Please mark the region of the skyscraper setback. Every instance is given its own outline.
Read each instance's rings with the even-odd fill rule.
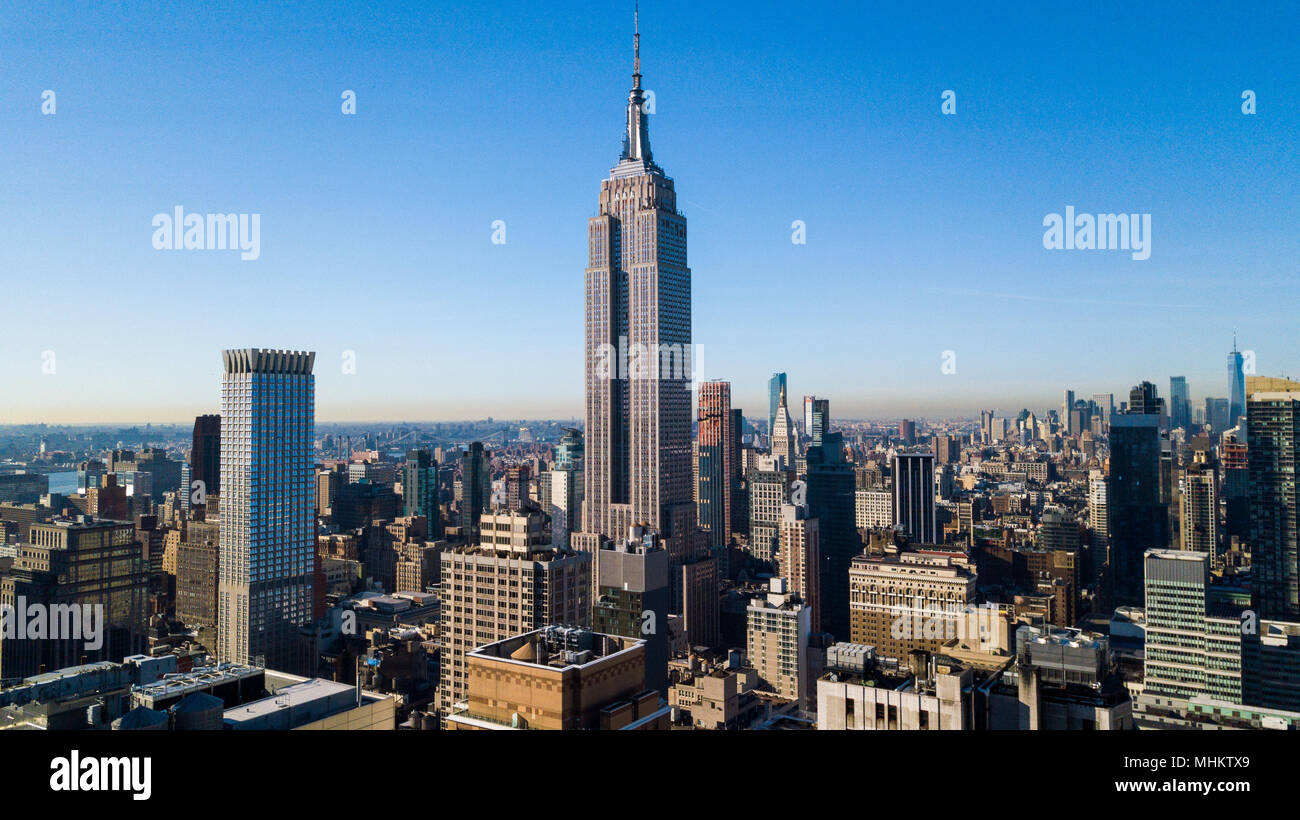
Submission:
[[[223,351],[221,450],[220,579],[218,598],[219,653],[221,660],[292,670],[299,669],[299,628],[312,622],[315,542],[313,445],[314,427],[314,353],[253,349]]]
[[[574,535],[574,543],[587,550],[598,549],[602,538],[621,537],[636,523],[658,530],[674,566],[692,557],[697,508],[693,500],[690,379],[691,317],[691,273],[687,265],[686,218],[677,210],[674,183],[652,159],[640,70],[638,30],[634,37],[634,68],[626,112],[626,131],[620,160],[601,184],[597,215],[588,222],[589,260],[585,275],[585,373],[586,465],[583,533]],[[607,367],[611,350],[639,351],[650,362],[649,373]]]

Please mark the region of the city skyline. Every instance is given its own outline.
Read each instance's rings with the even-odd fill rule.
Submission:
[[[11,186],[14,241],[0,242],[0,271],[16,271],[0,349],[0,492],[0,732],[80,734],[51,759],[50,790],[153,792],[153,782],[192,793],[195,772],[259,779],[226,745],[253,730],[312,740],[316,764],[337,731],[384,731],[345,746],[427,749],[449,730],[469,753],[493,731],[708,732],[887,732],[882,742],[935,732],[929,748],[974,761],[963,774],[1027,780],[1009,762],[1042,738],[970,755],[946,738],[1067,730],[1089,747],[1078,792],[1119,792],[1233,793],[1282,782],[1237,747],[1250,732],[1300,730],[1300,383],[1284,359],[1300,342],[1293,320],[1300,83],[1285,12],[1255,13],[1236,28],[1193,7],[1175,19],[1114,4],[1127,18],[956,8],[941,14],[835,3],[808,10],[746,2],[719,8],[656,0],[597,11],[572,2],[354,7],[325,2],[224,16],[222,8],[15,13],[0,33],[48,37],[13,60],[18,82],[42,89],[39,119],[0,133],[27,176]],[[356,795],[379,807],[374,777],[323,780],[273,765],[268,781],[297,784],[304,807]],[[1039,766],[1012,798],[1061,793],[1060,779]],[[170,733],[97,761],[142,729]],[[128,89],[146,75],[157,93],[142,103]],[[432,781],[425,803],[466,786]],[[921,771],[915,795],[934,791],[934,771]]]
[[[259,24],[282,37],[265,57],[247,57],[205,11],[116,20],[109,45],[134,56],[105,63],[106,49],[78,48],[85,21],[72,20],[54,43],[35,36],[50,21],[17,15],[2,27],[17,46],[9,84],[0,89],[1,148],[31,169],[0,209],[17,239],[0,249],[0,267],[46,286],[19,290],[0,353],[11,390],[0,423],[181,421],[215,407],[216,350],[259,344],[318,351],[319,419],[326,421],[581,416],[581,234],[572,226],[591,214],[586,185],[617,146],[615,102],[626,79],[627,9],[568,15],[508,2],[497,16],[400,6],[366,18],[339,7],[333,30],[302,26],[295,10],[268,10]],[[1080,68],[1039,35],[1053,26],[1045,12],[1026,12],[1009,31],[958,9],[949,34],[931,36],[921,22],[840,4],[791,15],[759,4],[731,16],[664,1],[641,9],[647,70],[656,80],[651,129],[682,180],[682,209],[693,219],[694,327],[705,379],[732,380],[735,406],[758,409],[771,371],[793,373],[792,394],[830,396],[842,417],[974,415],[982,407],[1051,407],[1064,379],[1084,395],[1185,374],[1194,398],[1226,395],[1221,366],[1231,327],[1258,356],[1258,372],[1289,373],[1297,335],[1284,309],[1295,294],[1292,186],[1300,161],[1287,140],[1300,115],[1279,101],[1295,87],[1297,56],[1284,48],[1283,21],[1264,14],[1243,18],[1240,39],[1195,63],[1164,60],[1176,39],[1214,36],[1213,20],[1195,11],[1162,24],[1171,40],[1142,58],[1148,79],[1137,89],[1117,65]],[[1150,212],[1153,255],[1052,253],[1043,248],[1043,217],[1076,205],[1080,211]],[[238,253],[155,251],[151,218],[175,209],[260,214],[260,258],[244,262]],[[131,349],[130,322],[107,321],[103,287],[119,315],[136,316],[176,343],[146,352]],[[1086,21],[1065,45],[1094,38],[1101,54],[1124,50],[1143,25],[1116,31]],[[204,31],[208,73],[177,72],[185,36]],[[147,90],[166,122],[141,103],[138,77],[161,72],[177,83]],[[775,336],[753,333],[752,317],[779,310],[790,330]],[[366,45],[380,31],[407,61],[378,60]],[[524,348],[545,366],[494,379]],[[1276,295],[1265,303],[1233,284],[1240,271]],[[34,88],[58,92],[57,113],[44,117]],[[493,341],[461,356],[457,340],[478,331]],[[234,76],[261,89],[251,102],[230,87]],[[1258,114],[1242,114],[1242,88],[1259,94]],[[166,390],[139,391],[169,362]],[[287,81],[269,72],[286,60],[305,80]],[[942,91],[956,89],[956,115],[941,114]],[[535,209],[523,192],[543,189],[553,203]],[[1031,53],[1016,58],[997,49],[1023,39]],[[356,94],[356,115],[339,110],[345,90]],[[531,76],[527,92],[508,80],[517,69]],[[1134,127],[1120,134],[1105,126],[1121,115]],[[956,373],[941,372],[944,351],[955,352]],[[256,285],[272,297],[251,303],[242,296]],[[1222,327],[1222,334],[1187,331],[1191,322]],[[795,221],[806,227],[806,245],[791,242]],[[1036,58],[1039,72],[1026,80],[1022,60]],[[496,221],[504,223],[505,245],[492,244]],[[56,311],[41,310],[57,287]],[[127,48],[147,37],[154,49]]]

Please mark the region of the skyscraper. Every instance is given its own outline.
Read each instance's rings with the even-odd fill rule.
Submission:
[[[583,472],[584,467],[584,439],[583,432],[576,428],[564,428],[564,432],[555,450],[555,464],[557,469],[576,469]]]
[[[1143,554],[1150,549],[1162,549],[1168,545],[1168,508],[1161,501],[1160,471],[1161,449],[1160,424],[1162,404],[1154,395],[1154,387],[1147,381],[1131,391],[1128,412],[1112,417],[1110,437],[1110,470],[1107,500],[1110,533],[1109,579],[1114,605],[1141,606],[1143,601]]]
[[[829,399],[813,397],[812,403],[809,413],[809,434],[812,446],[820,446],[823,442],[824,435],[829,431]]]
[[[1205,421],[1217,435],[1235,426],[1231,419],[1230,412],[1230,403],[1228,399],[1206,397],[1205,402]]]
[[[626,540],[606,542],[595,554],[596,598],[593,604],[593,628],[599,632],[646,640],[646,687],[665,692],[668,686],[668,614],[670,599],[667,555],[660,546],[657,535],[633,528]]]
[[[468,449],[462,455],[462,464],[461,533],[467,544],[473,545],[478,543],[479,522],[483,513],[491,508],[491,453],[484,448],[483,443],[475,441],[470,444]]]
[[[1223,535],[1223,541],[1228,544],[1235,535],[1242,543],[1249,538],[1250,524],[1250,499],[1248,451],[1245,430],[1237,434],[1224,433],[1219,448],[1222,466],[1222,493],[1225,509]]]
[[[1260,618],[1300,621],[1300,523],[1297,516],[1297,470],[1300,466],[1300,382],[1281,379],[1252,377],[1247,408],[1247,450],[1250,503],[1250,540],[1253,563],[1254,606]]]
[[[745,427],[744,417],[742,409],[732,407],[733,450],[731,483],[732,487],[731,510],[731,533],[748,536],[749,532],[749,491],[745,468],[745,448],[743,443]]]
[[[1131,389],[1127,412],[1131,414],[1161,415],[1166,411],[1164,400],[1158,396],[1155,386],[1151,382],[1144,381]]]
[[[701,527],[709,532],[709,545],[713,550],[724,549],[731,543],[732,506],[735,472],[734,464],[736,432],[733,428],[734,416],[731,410],[731,384],[725,381],[710,381],[699,384],[698,418],[698,520]]]
[[[634,37],[634,68],[626,113],[626,130],[621,158],[601,185],[597,215],[588,222],[589,260],[585,275],[585,365],[586,471],[583,533],[574,535],[574,543],[587,551],[597,549],[604,538],[623,536],[633,524],[646,525],[660,534],[674,566],[691,558],[696,521],[692,474],[690,369],[691,327],[691,273],[687,265],[686,218],[678,211],[674,183],[652,159],[641,79],[638,30]],[[623,351],[644,366],[623,367]],[[619,366],[608,366],[616,354]]]
[[[811,685],[808,653],[809,639],[812,633],[811,608],[801,601],[784,578],[776,577],[769,580],[769,593],[765,596],[752,599],[746,611],[746,656],[762,681],[780,696],[800,703],[800,707],[807,708]]]
[[[807,505],[786,504],[782,507],[780,527],[778,569],[779,575],[789,582],[792,592],[797,595],[809,606],[811,629],[816,632],[821,630],[820,599],[822,565],[818,519],[809,517]]]
[[[549,544],[538,543],[540,531],[528,536],[528,514],[504,511],[500,516],[507,532],[524,531],[525,536],[506,543],[454,547],[441,553],[440,620],[439,636],[440,672],[438,707],[445,716],[464,698],[467,687],[466,655],[484,644],[518,635],[551,623],[588,627],[591,615],[592,557],[589,553],[558,549]]]
[[[771,454],[776,457],[783,458],[786,466],[791,467],[795,465],[797,453],[797,432],[788,411],[785,389],[782,387],[777,406],[774,426],[771,431]]]
[[[193,432],[190,460],[191,470],[191,480],[204,481],[204,494],[220,494],[220,452],[221,418],[218,414],[196,416]],[[191,486],[181,487],[188,499],[191,493]]]
[[[1217,613],[1208,604],[1210,555],[1197,551],[1153,549],[1144,555],[1144,602],[1146,625],[1143,699],[1155,705],[1171,705],[1194,697],[1208,695],[1221,702],[1240,703],[1243,680],[1241,665],[1242,623],[1237,613]]]
[[[1180,549],[1207,553],[1211,567],[1218,563],[1219,519],[1219,495],[1217,475],[1213,465],[1193,464],[1186,472],[1183,483],[1184,490],[1179,497]]]
[[[779,538],[779,523],[782,506],[788,501],[789,488],[793,479],[793,469],[772,456],[761,456],[748,478],[749,500],[750,555],[766,570],[777,557]]]
[[[915,422],[909,419],[902,419],[899,424],[899,438],[902,443],[906,445],[912,445],[916,443]]]
[[[947,434],[939,434],[934,436],[933,445],[936,458],[936,464],[940,465],[960,462],[961,443],[959,437]]]
[[[406,517],[421,516],[426,517],[429,537],[435,539],[441,537],[442,532],[438,498],[438,465],[427,448],[408,451],[403,474],[403,485],[404,513]]]
[[[1171,428],[1189,428],[1191,421],[1191,409],[1187,381],[1184,376],[1175,376],[1170,378],[1170,404],[1169,409]]]
[[[145,651],[149,610],[149,563],[133,524],[76,517],[29,524],[10,567],[0,574],[0,617],[5,626],[0,631],[0,679],[21,678],[89,661],[121,661],[124,655]],[[14,625],[34,609],[47,624],[39,632]],[[101,632],[98,644],[80,628],[94,623],[91,613],[97,610]]]
[[[852,466],[844,460],[843,434],[839,431],[824,433],[822,444],[809,448],[806,467],[808,516],[818,519],[821,573],[819,612],[821,629],[842,638],[849,633],[849,597],[848,570],[854,556],[862,553],[862,542],[856,527],[856,480]],[[792,502],[799,503],[798,494],[792,491]]]
[[[1061,420],[1066,429],[1066,433],[1070,434],[1078,432],[1070,427],[1071,421],[1071,412],[1074,408],[1075,404],[1075,394],[1073,390],[1065,390],[1063,398]]]
[[[218,639],[220,660],[298,671],[299,628],[311,623],[313,610],[315,544],[313,439],[314,433],[314,353],[256,349],[225,350],[222,386],[220,542],[220,582],[218,599]]]
[[[931,544],[936,543],[936,515],[934,497],[934,457],[932,453],[897,453],[893,465],[894,505],[894,521],[907,532],[912,543]]]
[[[582,498],[583,472],[570,468],[558,468],[550,473],[550,497],[548,501],[548,511],[552,520],[552,543],[556,546],[562,548],[569,546],[570,535],[580,526],[580,513]]]
[[[774,431],[778,407],[780,402],[780,398],[786,390],[787,384],[787,374],[783,372],[775,372],[768,382],[769,402],[769,421],[767,432],[770,439]]]
[[[1113,394],[1109,393],[1094,393],[1092,401],[1097,405],[1098,409],[1102,416],[1102,420],[1105,425],[1109,425],[1110,420],[1115,410]]]
[[[570,535],[582,528],[582,507],[585,494],[584,485],[585,474],[584,439],[582,431],[575,428],[565,428],[565,432],[556,448],[555,466],[550,475],[550,498],[543,498],[544,506],[548,505],[552,521],[553,545],[564,549],[569,546]]]
[[[1099,470],[1093,470],[1089,472],[1088,495],[1089,528],[1091,532],[1091,565],[1088,570],[1090,581],[1095,580],[1100,574],[1108,559],[1110,536],[1109,513],[1109,485],[1105,473]]]
[[[1232,427],[1237,425],[1241,417],[1245,414],[1246,390],[1244,368],[1244,358],[1237,348],[1236,339],[1234,333],[1233,349],[1228,355],[1229,403],[1229,413],[1228,426]]]

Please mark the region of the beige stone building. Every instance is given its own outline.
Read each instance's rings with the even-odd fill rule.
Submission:
[[[465,697],[468,678],[466,655],[474,649],[549,625],[589,626],[591,614],[591,554],[556,548],[546,543],[515,546],[471,546],[446,549],[441,553],[441,580],[439,594],[441,609],[439,636],[440,660],[439,710],[445,715]],[[485,515],[495,525],[496,515]]]
[[[911,650],[921,649],[934,652],[959,635],[959,619],[979,613],[966,611],[976,596],[976,573],[947,553],[917,551],[854,558],[850,567],[850,640],[854,643],[874,646],[879,655],[904,659]]]
[[[626,730],[668,729],[670,708],[662,704],[659,692],[645,688],[645,641],[597,633],[582,628],[550,626],[475,649],[466,656],[468,677],[467,698],[447,715],[446,728],[456,730],[558,730],[581,729]]]
[[[772,578],[768,595],[753,600],[747,609],[747,628],[746,641],[748,661],[757,673],[763,687],[786,699],[806,704],[811,701],[811,682],[809,678],[808,647],[811,630],[811,609],[789,590],[788,582],[783,578]]]
[[[671,675],[674,681],[669,687],[668,702],[678,715],[676,722],[696,729],[715,730],[744,728],[763,710],[763,702],[754,694],[759,685],[758,673],[752,668],[745,667],[732,660],[717,662],[692,653],[686,658],[674,661]]]
[[[788,581],[792,593],[798,596],[810,610],[811,631],[819,631],[821,627],[821,555],[819,519],[809,517],[807,507],[801,505],[785,504],[782,508],[779,530],[778,573]]]

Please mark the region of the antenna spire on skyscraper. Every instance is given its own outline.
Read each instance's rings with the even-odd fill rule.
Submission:
[[[641,86],[639,42],[639,0],[634,5],[634,63],[633,86],[629,94],[627,117],[627,128],[621,160],[633,160],[645,163],[652,163],[647,127],[645,98]]]
[[[634,71],[633,75],[634,81],[634,88],[639,89],[641,76],[640,70],[639,47],[639,0],[634,5]]]

